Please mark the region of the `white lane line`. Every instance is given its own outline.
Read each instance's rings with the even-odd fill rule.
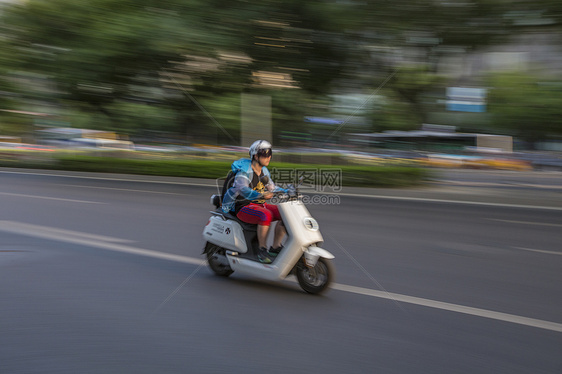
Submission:
[[[562,252],[560,252],[545,250],[533,249],[521,247],[512,247],[512,248],[520,250],[528,251],[538,253],[550,254],[555,255],[562,255]]]
[[[504,313],[443,302],[427,299],[392,293],[347,285],[337,284],[333,284],[332,288],[352,293],[412,304],[438,309],[460,313],[476,316],[533,327],[544,329],[557,332],[562,332],[562,324],[553,322],[530,318]]]
[[[35,235],[47,235],[50,237],[64,238],[72,238],[87,239],[95,241],[121,243],[131,243],[135,241],[125,239],[87,233],[39,225],[10,221],[0,221],[0,230],[5,229],[15,233],[20,233],[26,235],[30,235],[27,233],[32,233]]]
[[[136,189],[114,188],[109,187],[89,186],[77,185],[61,184],[57,184],[58,186],[71,187],[79,188],[94,189],[111,190],[118,191],[135,192],[144,193],[157,194],[174,195],[178,195],[185,196],[189,194],[185,193],[178,193],[162,192],[156,191],[140,190]]]
[[[13,193],[1,192],[0,191],[0,195],[11,196],[15,197],[30,198],[40,199],[51,200],[61,201],[77,203],[94,204],[106,204],[108,203],[82,200],[69,199],[43,196],[31,195]]]
[[[204,262],[203,260],[149,250],[109,242],[101,239],[104,237],[78,232],[72,232],[72,235],[64,235],[60,229],[55,229],[50,227],[33,225],[12,221],[5,221],[0,221],[0,231],[34,237],[93,247],[113,251],[156,258],[191,264],[199,265]],[[111,238],[112,241],[119,241],[120,239]]]
[[[464,181],[444,180],[440,180],[434,183],[435,184],[441,186],[445,186],[449,185],[469,187],[497,187],[495,186],[503,187],[507,186],[526,187],[536,188],[551,189],[562,189],[562,186],[555,185],[549,184],[535,184],[516,181],[496,182],[478,182]]]
[[[322,192],[318,194],[355,197],[368,198],[391,200],[409,201],[432,202],[454,204],[483,206],[496,207],[521,208],[527,209],[546,210],[562,211],[562,207],[531,205],[497,203],[481,202],[471,201],[453,200],[445,199],[423,198],[412,197],[396,196],[373,195],[365,194],[343,193],[332,193]]]
[[[562,224],[546,223],[541,222],[525,221],[505,220],[501,219],[487,218],[487,220],[508,223],[520,224],[531,225],[547,226],[554,227],[562,227]]]
[[[487,310],[410,296],[348,285],[335,283],[331,287],[336,290],[362,295],[427,307],[507,322],[558,332],[562,332],[562,324],[558,323]],[[41,230],[37,230],[37,226],[11,221],[0,221],[0,231],[65,242],[98,248],[113,251],[196,265],[204,264],[205,260],[180,255],[176,255],[144,249],[92,239],[89,234],[74,232],[72,236],[61,235],[60,229],[54,229],[43,226]]]
[[[167,184],[180,185],[193,186],[216,187],[218,185],[204,182],[202,183],[185,182],[168,180],[140,179],[135,179],[134,177],[128,178],[111,177],[97,176],[89,176],[77,174],[71,175],[51,173],[30,172],[18,171],[10,171],[0,170],[0,173],[12,174],[31,175],[42,176],[85,179],[96,180],[134,182],[144,183]]]

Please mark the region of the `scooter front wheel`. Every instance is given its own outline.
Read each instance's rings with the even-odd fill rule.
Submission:
[[[227,263],[227,261],[224,248],[214,245],[210,243],[207,243],[207,248],[205,249],[207,261],[212,271],[217,275],[227,277],[233,273],[233,271]]]
[[[298,282],[302,289],[308,293],[313,294],[318,294],[326,290],[334,277],[335,270],[331,260],[320,257],[314,267],[310,268],[303,264],[296,267],[296,273]]]

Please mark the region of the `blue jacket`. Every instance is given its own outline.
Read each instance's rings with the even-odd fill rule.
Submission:
[[[222,204],[222,210],[226,213],[235,211],[235,204],[238,197],[251,201],[263,198],[263,194],[254,190],[249,186],[252,180],[254,172],[252,168],[250,159],[241,159],[234,162],[231,167],[232,171],[236,174],[233,185],[225,194]],[[262,171],[263,175],[268,177],[268,182],[265,186],[266,189],[271,192],[287,192],[286,190],[275,185],[267,168],[263,166]]]

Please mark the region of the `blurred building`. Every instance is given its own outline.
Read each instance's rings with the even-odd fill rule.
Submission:
[[[444,50],[437,67],[437,72],[460,83],[472,84],[479,83],[479,78],[486,73],[502,71],[526,71],[545,76],[562,76],[562,49],[560,41],[562,37],[561,32],[538,29],[534,30],[530,29],[526,32],[512,36],[508,42],[504,44],[490,46],[477,51],[471,51],[461,48]]]

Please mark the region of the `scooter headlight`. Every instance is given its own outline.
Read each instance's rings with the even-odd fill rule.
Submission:
[[[311,231],[318,231],[319,229],[319,225],[317,221],[314,218],[310,217],[306,217],[303,221],[304,227]]]

